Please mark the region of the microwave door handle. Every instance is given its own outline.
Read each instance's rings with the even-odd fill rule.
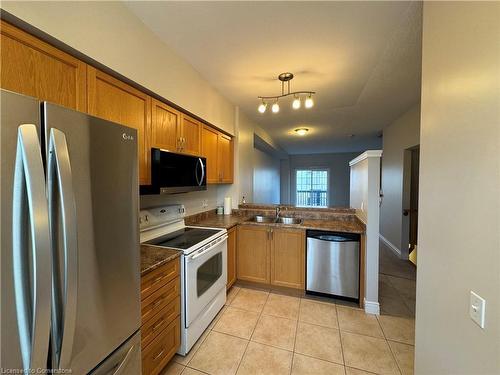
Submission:
[[[13,257],[14,289],[17,322],[23,366],[25,373],[28,369],[45,368],[49,347],[52,269],[48,212],[45,185],[45,175],[42,161],[40,145],[36,126],[32,124],[24,124],[19,126],[18,133],[14,175],[12,223],[13,227]],[[33,284],[31,286],[32,293],[29,292],[30,270],[28,255],[32,257]],[[31,236],[29,244],[26,239],[26,234],[29,230]],[[28,221],[26,215],[29,215],[29,228],[23,227]],[[26,251],[31,247],[31,255]]]
[[[195,178],[198,185],[199,187],[201,184],[201,182],[198,176],[198,169],[200,158],[198,158],[195,169]]]
[[[202,186],[203,181],[205,176],[205,168],[203,162],[204,161],[200,158],[198,158],[197,163],[195,170],[195,175],[198,186]],[[201,167],[201,171],[202,175],[201,174],[201,179],[198,178],[198,169],[199,165]]]
[[[217,240],[217,242],[203,251],[201,252],[199,252],[193,255],[188,258],[188,261],[192,261],[210,252],[211,251],[218,245],[226,240],[227,240],[228,236],[226,235],[225,235],[224,236]]]
[[[201,186],[205,177],[205,167],[202,159],[200,158],[198,158],[199,163],[201,167],[202,174],[201,179],[199,183],[199,186]]]
[[[72,179],[72,172],[67,143],[65,134],[60,130],[52,128],[50,132],[48,163],[48,182],[49,208],[52,231],[59,224],[56,222],[58,214],[55,210],[59,207],[55,204],[59,198],[62,219],[63,263],[62,269],[64,276],[62,285],[57,285],[54,281],[54,300],[53,313],[54,323],[52,327],[52,331],[55,339],[53,344],[58,346],[54,348],[55,364],[58,368],[69,368],[72,351],[76,320],[78,265],[76,207]],[[59,259],[58,249],[54,242],[54,259]],[[58,317],[62,317],[63,322],[57,322]],[[62,301],[58,301],[57,295],[62,297]],[[53,233],[54,241],[57,233]],[[54,268],[54,273],[60,270]]]

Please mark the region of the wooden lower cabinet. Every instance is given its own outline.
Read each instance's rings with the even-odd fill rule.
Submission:
[[[237,256],[236,257],[237,239],[237,233],[236,226],[228,230],[227,255],[227,290],[235,283],[237,274],[236,270],[237,266],[236,262]]]
[[[304,289],[305,285],[305,234],[304,230],[281,228],[272,229],[271,238],[271,284],[274,285],[298,289]]]
[[[237,242],[237,277],[239,280],[270,284],[270,234],[268,226],[246,225],[238,225]]]
[[[142,375],[155,375],[160,373],[176,353],[180,345],[180,317],[177,317],[158,335],[152,343],[142,350]]]
[[[141,277],[141,317],[142,321],[141,332],[142,370],[143,375],[156,375],[160,373],[177,351],[180,345],[180,275],[179,271],[180,265],[178,258]]]
[[[304,289],[305,277],[305,233],[303,229],[281,228],[270,226],[242,225],[238,227],[237,268],[237,279],[247,281],[298,289]]]

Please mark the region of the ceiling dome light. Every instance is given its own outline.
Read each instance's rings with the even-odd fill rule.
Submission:
[[[293,99],[292,108],[295,109],[299,109],[301,106],[300,98],[299,97],[295,97],[294,101]]]
[[[294,130],[299,136],[303,136],[307,134],[309,130],[308,128],[298,128]]]
[[[311,95],[307,98],[306,97],[305,104],[305,108],[309,108],[308,109],[313,107],[314,106],[314,102]]]
[[[267,106],[267,104],[263,102],[259,105],[258,110],[261,113],[265,113]]]
[[[278,102],[275,102],[272,106],[272,112],[274,113],[278,113],[280,109]]]

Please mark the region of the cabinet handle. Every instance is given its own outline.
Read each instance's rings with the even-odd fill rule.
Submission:
[[[154,280],[153,284],[155,284],[162,280],[164,277],[164,275],[162,275],[158,277]]]
[[[153,324],[152,330],[153,332],[157,329],[164,324],[164,319],[162,318],[161,320],[154,325]]]
[[[153,361],[157,360],[164,352],[164,349],[162,349],[153,359]]]
[[[153,301],[153,308],[154,308],[160,304],[162,303],[162,302],[165,298],[166,297],[162,297],[158,298],[154,303]]]

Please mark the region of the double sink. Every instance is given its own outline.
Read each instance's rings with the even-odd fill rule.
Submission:
[[[248,220],[249,222],[264,223],[275,223],[291,225],[297,225],[301,224],[303,220],[301,218],[289,217],[282,217],[257,215]]]

